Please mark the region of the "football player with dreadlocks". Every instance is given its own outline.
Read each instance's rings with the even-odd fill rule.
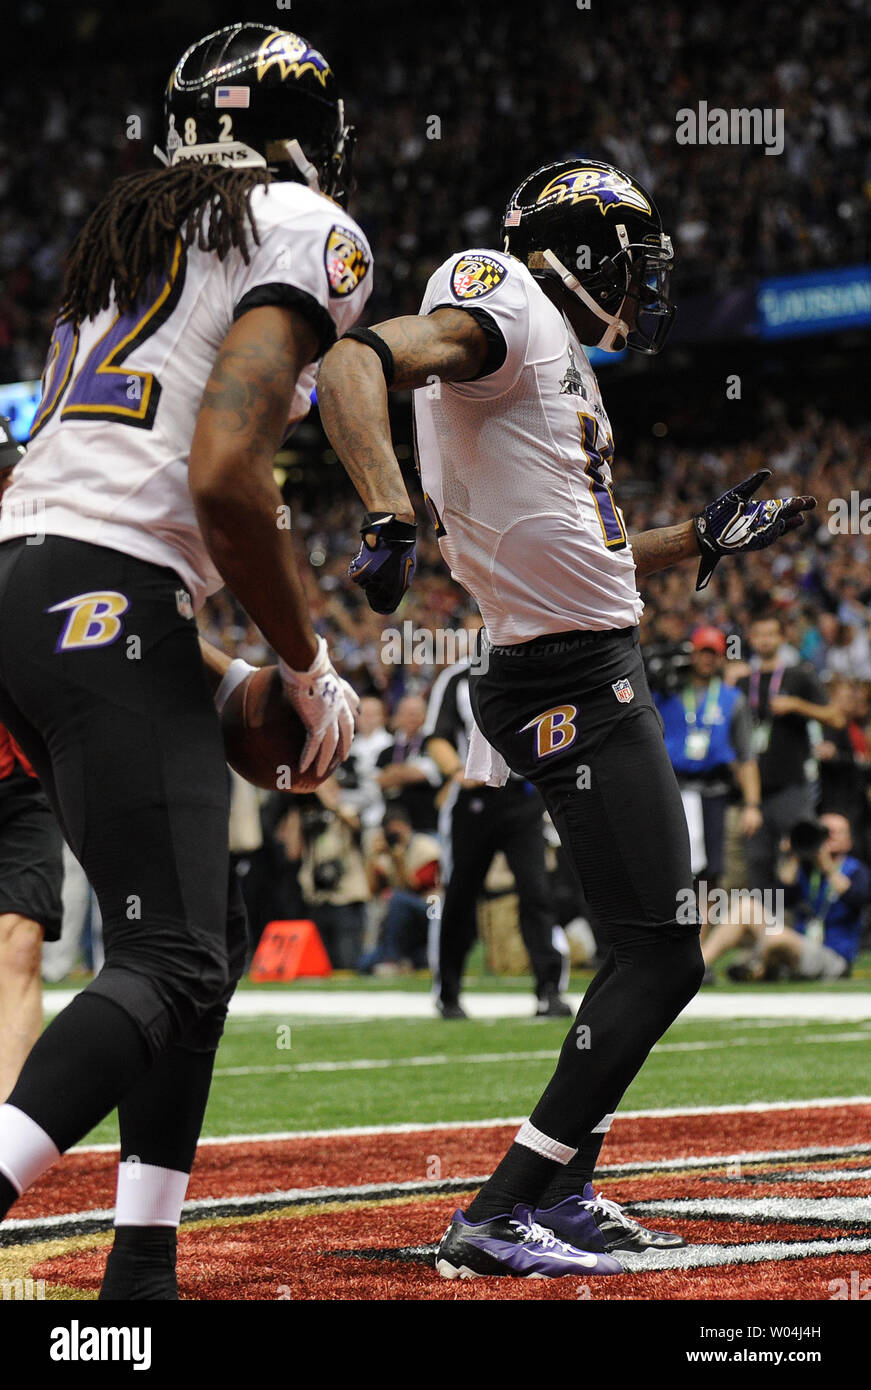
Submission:
[[[348,184],[349,130],[330,64],[305,38],[247,22],[207,35],[184,53],[168,80],[164,168],[119,179],[96,208],[72,250],[28,451],[4,500],[0,552],[0,716],[29,758],[100,901],[106,966],[37,1041],[0,1116],[0,1216],[66,1150],[118,1105],[121,1143],[115,1238],[101,1298],[176,1300],[175,1237],[227,1007],[245,960],[245,923],[238,892],[228,893],[228,784],[217,708],[249,668],[199,646],[194,612],[226,582],[277,653],[288,694],[309,733],[300,764],[321,773],[350,747],[358,697],[336,674],[308,613],[273,473],[273,456],[290,428],[307,413],[319,357],[357,319],[371,290],[371,254],[361,230],[340,206]]]
[[[679,1236],[647,1231],[591,1187],[598,1153],[620,1099],[653,1046],[698,989],[704,971],[697,928],[677,922],[678,894],[692,884],[687,831],[679,793],[646,681],[638,647],[639,579],[702,553],[697,588],[703,588],[721,555],[762,548],[801,523],[814,498],[751,501],[767,472],[758,473],[681,524],[631,536],[611,489],[612,432],[584,345],[657,353],[675,314],[668,295],[673,249],[651,197],[637,181],[608,164],[580,158],[540,168],[520,185],[504,213],[504,248],[467,250],[450,257],[431,277],[419,315],[351,331],[326,357],[318,385],[324,427],[366,506],[362,547],[350,570],[377,612],[393,611],[414,570],[414,515],[391,447],[386,391],[412,388],[419,465],[425,500],[451,573],[475,597],[487,627],[483,661],[469,679],[473,713],[483,738],[470,753],[467,774],[499,783],[508,767],[540,789],[610,949],[586,994],[547,1088],[501,1163],[464,1213],[457,1211],[440,1246],[437,1264],[442,1276],[608,1274],[622,1270],[616,1254],[684,1243]]]

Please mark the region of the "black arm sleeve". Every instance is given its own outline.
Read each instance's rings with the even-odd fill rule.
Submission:
[[[487,311],[481,308],[445,303],[434,306],[429,312],[433,313],[440,309],[451,308],[460,310],[471,315],[483,330],[487,339],[487,355],[479,372],[471,380],[479,380],[496,372],[504,364],[507,354],[507,345],[499,325]]]
[[[247,292],[235,307],[233,318],[234,322],[251,309],[267,306],[288,307],[296,310],[308,321],[318,337],[319,345],[313,360],[318,360],[336,340],[335,326],[329,313],[314,296],[303,290],[280,282],[258,286]]]

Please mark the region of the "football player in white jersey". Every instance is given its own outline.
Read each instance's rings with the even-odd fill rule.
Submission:
[[[590,986],[544,1094],[505,1157],[465,1213],[457,1212],[439,1248],[438,1267],[442,1275],[615,1273],[620,1251],[684,1244],[679,1235],[647,1231],[592,1190],[593,1169],[614,1111],[652,1046],[696,992],[704,972],[696,927],[677,921],[679,894],[692,883],[686,823],[638,649],[639,578],[701,553],[698,587],[704,587],[721,553],[763,547],[801,523],[812,497],[751,503],[761,472],[681,524],[632,536],[611,489],[612,431],[583,345],[657,352],[675,313],[668,297],[673,250],[650,195],[633,179],[608,164],[579,158],[544,167],[522,182],[505,211],[503,249],[468,249],[449,258],[431,277],[419,316],[352,331],[326,357],[319,381],[319,405],[326,430],[367,508],[361,549],[350,570],[377,612],[393,611],[414,572],[414,515],[392,449],[386,405],[387,389],[413,389],[419,465],[425,499],[452,575],[473,593],[486,623],[485,659],[469,683],[475,721],[491,747],[481,766],[470,757],[470,777],[501,761],[539,787],[611,950]]]
[[[97,207],[72,249],[30,444],[4,501],[0,539],[0,715],[31,761],[100,900],[106,966],[38,1040],[0,1117],[0,1217],[54,1160],[118,1105],[122,1140],[114,1241],[101,1298],[176,1300],[175,1236],[227,1006],[245,961],[245,925],[238,893],[228,896],[228,784],[217,708],[248,668],[208,649],[202,659],[194,616],[207,596],[226,582],[278,654],[287,691],[309,733],[301,761],[321,774],[350,748],[358,697],[336,674],[309,617],[273,470],[274,455],[289,429],[306,414],[319,357],[357,319],[372,287],[371,257],[364,235],[342,207],[350,135],[330,64],[307,40],[274,27],[238,23],[202,38],[178,62],[167,86],[165,168],[120,179]]]

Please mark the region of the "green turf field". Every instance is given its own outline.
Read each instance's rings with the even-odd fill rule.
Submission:
[[[518,1116],[529,1112],[541,1092],[566,1033],[565,1023],[525,1019],[485,1020],[446,1023],[439,1019],[370,1020],[292,1019],[276,1018],[243,1018],[229,1021],[219,1055],[204,1131],[207,1136],[414,1122],[427,1123]],[[622,1109],[731,1104],[867,1094],[871,1022],[742,1020],[677,1022],[661,1042],[625,1097]],[[86,1142],[116,1141],[117,1127],[113,1116],[91,1133]]]

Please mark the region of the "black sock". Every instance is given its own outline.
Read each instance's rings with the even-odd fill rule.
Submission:
[[[175,1301],[177,1297],[176,1269],[177,1233],[174,1227],[125,1227],[116,1227],[113,1247],[109,1255],[98,1301]]]
[[[575,1156],[567,1164],[559,1166],[537,1204],[539,1208],[548,1210],[569,1197],[581,1195],[587,1183],[591,1182],[600,1151],[606,1134],[593,1132],[582,1141]]]
[[[517,1204],[522,1203],[534,1208],[539,1205],[539,1196],[546,1188],[560,1165],[556,1160],[544,1157],[525,1145],[513,1143],[487,1182],[481,1189],[465,1212],[467,1220],[478,1223],[503,1215],[510,1214]]]
[[[147,1070],[152,1061],[141,1032],[124,1010],[103,996],[85,991],[79,995],[51,1022],[32,1049],[8,1101],[34,1120],[49,1136],[61,1153],[82,1139],[116,1106],[123,1095]]]
[[[0,1220],[4,1219],[12,1205],[17,1199],[19,1195],[18,1191],[8,1179],[2,1174],[0,1174]]]

